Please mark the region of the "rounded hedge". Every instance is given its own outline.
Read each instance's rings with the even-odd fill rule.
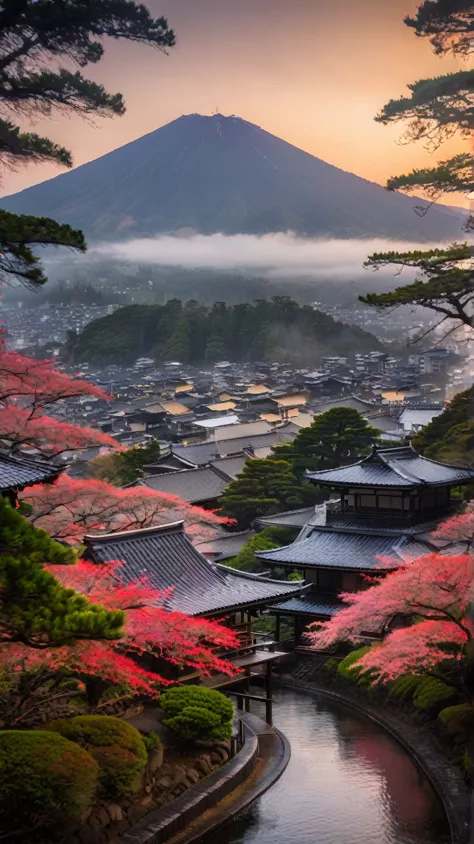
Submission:
[[[232,720],[234,712],[234,707],[230,700],[220,692],[200,686],[182,686],[169,689],[160,696],[159,705],[169,717],[163,722],[185,740],[226,740],[232,735]]]
[[[39,730],[26,731],[9,730],[0,732],[0,824],[9,828],[13,826],[48,825],[59,822],[63,823],[79,820],[92,803],[98,782],[99,772],[98,764],[86,750],[58,734],[47,734]]]
[[[415,690],[413,697],[413,703],[418,709],[427,711],[430,710],[442,709],[449,701],[453,701],[456,697],[457,693],[455,689],[442,681],[432,677],[423,677]]]
[[[103,796],[115,798],[133,793],[140,784],[140,774],[147,762],[147,752],[141,734],[128,723],[112,716],[85,715],[55,721],[45,725],[44,729],[53,731],[87,749],[100,767],[99,778],[100,789]]]
[[[422,677],[415,675],[401,675],[388,684],[389,691],[388,698],[406,699],[413,696],[422,681]]]
[[[450,736],[467,735],[474,724],[474,706],[470,704],[461,704],[444,708],[439,714],[438,717],[444,725]]]

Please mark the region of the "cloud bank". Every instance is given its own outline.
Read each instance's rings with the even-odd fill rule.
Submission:
[[[275,277],[282,276],[303,276],[331,278],[349,277],[363,272],[363,263],[371,253],[390,251],[409,251],[419,248],[428,249],[442,244],[416,244],[412,242],[398,242],[381,239],[314,239],[302,238],[290,233],[274,233],[260,236],[241,234],[236,235],[214,234],[209,236],[197,234],[187,237],[168,235],[137,239],[96,246],[91,252],[111,259],[153,265],[181,267],[189,269],[202,269],[247,272]],[[393,275],[393,267],[381,272]]]

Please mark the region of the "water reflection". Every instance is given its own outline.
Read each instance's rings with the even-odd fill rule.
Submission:
[[[275,724],[285,732],[292,746],[292,758],[286,771],[278,782],[244,814],[216,836],[211,836],[207,844],[445,844],[451,839],[443,808],[427,780],[400,746],[378,727],[336,704],[285,690],[275,692]]]

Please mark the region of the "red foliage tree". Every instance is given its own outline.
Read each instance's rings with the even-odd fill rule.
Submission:
[[[10,443],[13,449],[24,445],[33,446],[50,455],[59,453],[65,450],[83,448],[96,445],[117,448],[119,444],[112,438],[93,428],[76,426],[60,422],[51,417],[44,415],[44,409],[48,406],[66,399],[90,396],[107,400],[109,396],[96,385],[69,376],[54,369],[52,361],[38,361],[6,350],[0,337],[0,437]]]
[[[470,653],[474,632],[474,625],[469,613],[474,577],[474,556],[467,547],[473,534],[474,516],[472,512],[451,519],[437,529],[433,538],[440,540],[456,541],[463,544],[463,553],[438,552],[426,555],[403,565],[379,579],[367,590],[341,596],[347,606],[328,622],[312,625],[308,636],[313,648],[324,649],[338,641],[361,642],[371,631],[384,630],[395,617],[402,617],[407,625],[391,631],[356,663],[364,671],[371,671],[375,679],[386,681],[407,673],[419,674],[439,672],[452,678],[453,670],[463,682],[463,673],[468,661],[463,658]]]
[[[214,648],[236,648],[236,637],[233,631],[213,621],[191,618],[179,612],[169,612],[162,605],[172,590],[160,592],[149,585],[145,578],[125,584],[120,575],[120,563],[114,562],[98,566],[81,560],[72,566],[46,565],[45,569],[62,584],[107,609],[124,611],[125,620],[122,638],[111,641],[94,641],[78,639],[59,646],[45,642],[36,648],[22,642],[4,642],[0,647],[0,663],[6,677],[20,671],[33,677],[33,684],[28,684],[28,695],[13,714],[12,723],[28,718],[35,709],[60,697],[67,697],[67,692],[48,696],[38,695],[46,681],[70,675],[83,681],[88,692],[90,704],[96,704],[105,687],[117,684],[128,687],[131,693],[155,698],[170,681],[162,676],[149,660],[147,669],[140,661],[141,656],[159,657],[181,668],[189,667],[206,675],[216,671],[233,674],[236,670],[228,661],[219,657]]]
[[[186,531],[197,540],[204,539],[213,533],[218,526],[229,521],[212,512],[189,504],[172,495],[160,493],[143,486],[119,488],[103,481],[93,480],[77,480],[63,475],[53,484],[39,485],[27,488],[20,495],[21,500],[30,505],[32,509],[30,520],[35,526],[44,529],[50,536],[73,544],[81,541],[85,533],[102,531],[111,533],[130,529],[154,526],[184,520]]]

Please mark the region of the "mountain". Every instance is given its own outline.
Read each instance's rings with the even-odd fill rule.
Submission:
[[[418,200],[398,193],[389,193],[381,186],[339,169],[307,153],[252,124],[234,116],[192,114],[183,116],[163,127],[74,170],[0,200],[1,207],[10,211],[51,217],[83,229],[90,240],[110,240],[190,229],[205,234],[220,232],[260,234],[288,230],[312,236],[353,237],[375,236],[416,241],[450,240],[461,237],[461,211],[443,206],[433,206],[422,218],[413,211]]]
[[[310,306],[299,306],[286,296],[229,306],[217,301],[212,308],[207,308],[194,301],[183,304],[175,299],[164,305],[131,305],[120,308],[112,314],[92,321],[76,337],[72,337],[62,352],[68,361],[106,364],[111,363],[129,363],[143,356],[151,356],[160,361],[171,359],[193,364],[209,364],[216,360],[251,361],[265,360],[287,362],[304,366],[320,365],[323,357],[330,355],[350,356],[382,348],[382,344],[371,334],[357,327],[344,324]]]

